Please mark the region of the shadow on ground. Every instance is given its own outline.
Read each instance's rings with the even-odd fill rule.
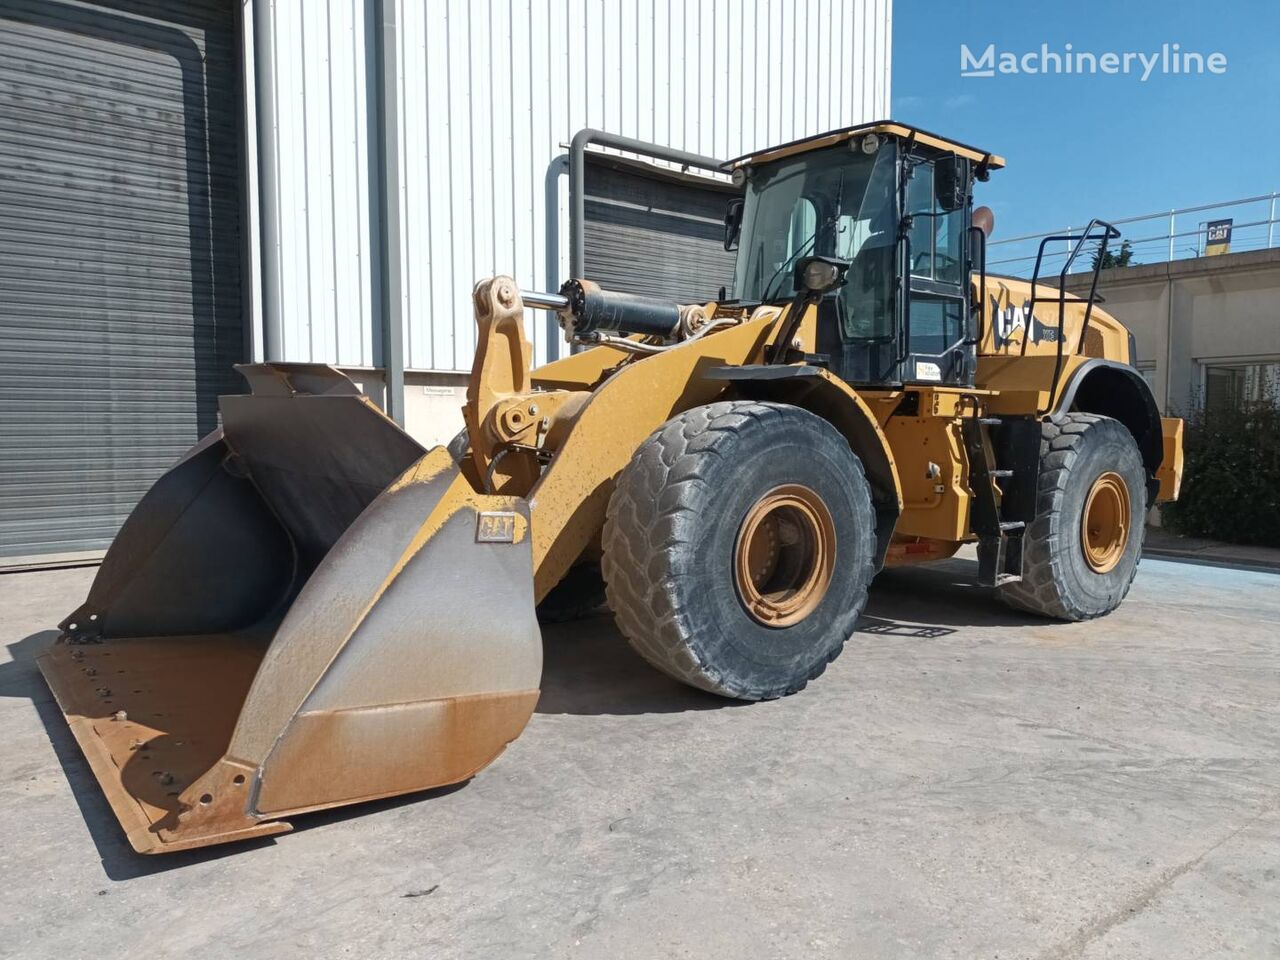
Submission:
[[[538,712],[547,714],[618,715],[714,709],[740,705],[731,701],[684,686],[658,672],[631,649],[606,613],[573,623],[544,625],[544,676]],[[859,633],[909,639],[942,639],[956,632],[957,627],[1011,627],[1042,626],[1051,621],[1004,607],[989,588],[975,586],[976,561],[952,560],[924,567],[895,569],[882,572],[873,583],[866,612],[859,624]]]
[[[655,670],[629,647],[607,612],[581,621],[544,625],[544,672],[537,712],[544,714],[626,715],[738,708],[749,706],[688,687]],[[132,851],[66,722],[36,667],[35,658],[57,637],[55,630],[37,632],[9,646],[12,661],[0,665],[0,696],[31,699],[66,776],[108,878],[126,880],[219,858],[276,843],[272,838],[156,856],[142,856]],[[861,633],[927,641],[946,638],[962,626],[1018,627],[1048,622],[1004,608],[989,590],[973,585],[976,563],[954,560],[928,567],[892,570],[882,573],[873,584],[866,613],[858,625]],[[348,819],[433,799],[466,785],[458,785],[299,817],[295,828],[301,832]]]
[[[730,700],[686,686],[656,670],[633,651],[615,625],[612,616],[606,613],[569,623],[543,625],[544,665],[541,696],[536,710],[542,714],[613,715],[682,712],[740,706],[741,702]]]
[[[271,841],[257,841],[227,849],[213,848],[209,851],[192,851],[161,856],[143,856],[133,851],[93,774],[63,715],[36,666],[36,659],[59,634],[54,629],[30,635],[8,647],[12,661],[0,665],[0,696],[31,699],[68,782],[84,823],[96,848],[107,877],[112,880],[125,880],[219,857],[248,846],[259,846]],[[68,831],[78,829],[78,824],[67,823]]]
[[[163,872],[276,844],[276,838],[269,837],[199,849],[156,855],[141,855],[132,849],[54,698],[48,689],[34,661],[58,635],[55,630],[38,632],[8,646],[12,661],[0,665],[0,696],[31,699],[70,787],[84,823],[97,850],[104,872],[110,880],[121,881]],[[442,796],[464,787],[466,783],[309,814],[290,820],[296,833]],[[78,824],[67,823],[67,830],[77,830]]]
[[[977,586],[977,562],[971,560],[954,559],[928,565],[888,569],[881,572],[873,583],[863,619],[859,626],[860,632],[878,633],[919,638],[944,637],[962,627],[1015,628],[1053,624],[1052,620],[1006,607],[996,596],[993,588]]]

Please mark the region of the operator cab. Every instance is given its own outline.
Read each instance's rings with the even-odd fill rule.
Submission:
[[[848,383],[877,386],[920,383],[972,386],[976,369],[977,334],[969,278],[976,265],[983,270],[985,235],[971,225],[973,181],[1004,165],[1001,158],[898,123],[878,123],[832,132],[738,158],[726,164],[745,197],[731,202],[726,218],[725,249],[737,249],[734,296],[741,303],[783,303],[792,300],[794,266],[804,258],[821,255],[849,263],[845,282],[818,301],[817,360]]]

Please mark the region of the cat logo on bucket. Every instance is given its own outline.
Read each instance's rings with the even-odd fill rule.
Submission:
[[[476,542],[483,543],[515,543],[516,514],[512,512],[485,511],[478,514]]]

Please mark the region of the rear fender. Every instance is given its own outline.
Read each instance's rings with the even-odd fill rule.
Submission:
[[[1157,404],[1150,388],[1136,368],[1116,361],[1095,358],[1082,363],[1072,372],[1050,417],[1056,418],[1072,411],[1095,414],[1112,418],[1123,424],[1132,434],[1141,454],[1148,476],[1149,503],[1155,501],[1161,483],[1157,478],[1165,458],[1164,428]]]
[[[1179,496],[1184,463],[1183,441],[1184,423],[1181,418],[1162,418],[1163,458],[1156,477],[1159,485],[1156,497],[1156,502],[1165,502],[1177,500]]]

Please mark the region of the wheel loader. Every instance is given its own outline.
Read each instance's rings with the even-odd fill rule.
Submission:
[[[539,697],[542,654],[537,605],[604,594],[622,633],[646,661],[680,681],[725,697],[764,701],[797,692],[822,672],[856,628],[871,580],[882,568],[944,560],[964,544],[976,544],[976,580],[1009,606],[1062,621],[1099,617],[1119,605],[1136,573],[1148,505],[1178,495],[1182,421],[1161,418],[1125,327],[1098,307],[1097,271],[1088,297],[1065,294],[1061,281],[1082,253],[1103,251],[1119,234],[1105,222],[1044,241],[1030,282],[986,273],[989,210],[973,210],[973,186],[1004,165],[1001,157],[900,123],[882,122],[835,131],[742,156],[725,167],[743,191],[725,214],[725,248],[737,250],[733,289],[704,304],[682,304],[613,292],[576,277],[554,294],[522,291],[509,276],[482,280],[473,291],[478,340],[458,444],[427,450],[392,422],[340,372],[324,365],[261,363],[241,367],[250,393],[221,398],[221,424],[157,481],[121,528],[87,595],[38,662],[133,848],[151,854],[279,833],[304,812],[457,783],[474,776],[522,732]],[[555,311],[574,352],[534,370],[523,322],[528,309]],[[1055,287],[1039,278],[1048,243],[1069,251]]]

